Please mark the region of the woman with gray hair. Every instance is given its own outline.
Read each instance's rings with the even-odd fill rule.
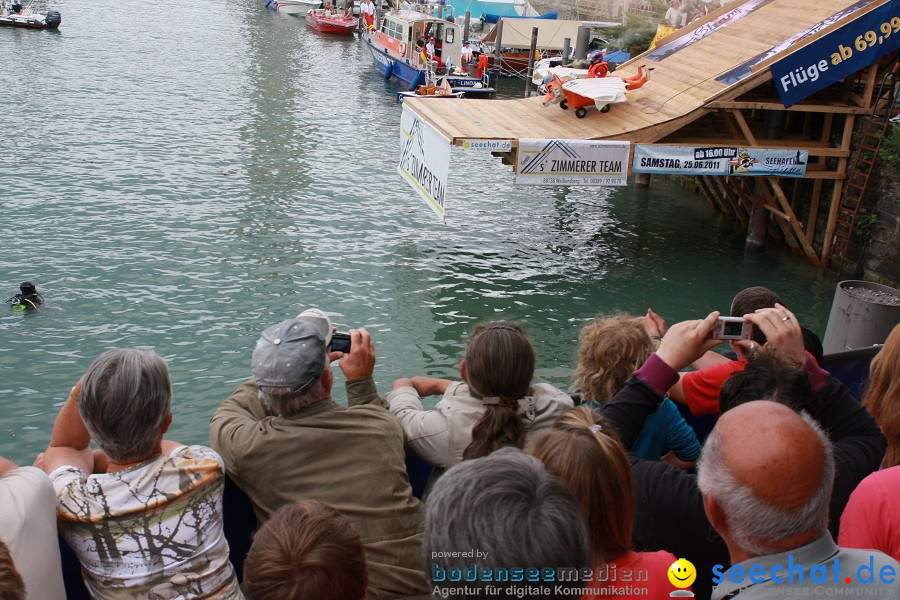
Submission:
[[[94,598],[143,597],[242,598],[229,557],[222,526],[222,496],[225,472],[221,458],[208,447],[183,445],[162,438],[171,423],[171,385],[166,362],[150,350],[114,349],[99,356],[71,392],[57,418],[42,465],[54,484],[61,533],[81,562],[86,587]],[[91,451],[91,439],[100,449]]]

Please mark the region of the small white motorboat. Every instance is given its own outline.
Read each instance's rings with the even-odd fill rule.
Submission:
[[[318,8],[321,4],[320,0],[268,0],[266,7],[272,9],[281,14],[293,14],[301,16],[305,16],[308,11]]]
[[[11,13],[5,7],[0,14],[0,26],[6,26],[30,28],[35,29],[57,29],[61,23],[61,16],[58,11],[52,10],[45,13],[39,13],[29,6],[21,9],[18,13]]]

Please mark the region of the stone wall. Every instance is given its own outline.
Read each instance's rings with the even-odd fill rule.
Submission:
[[[862,259],[862,274],[864,278],[900,289],[900,176],[885,160],[878,160],[878,176],[870,183],[872,194],[867,196],[867,201],[863,203],[878,219]],[[851,246],[851,258],[857,255]]]

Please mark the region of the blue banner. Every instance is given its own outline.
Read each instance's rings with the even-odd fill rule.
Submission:
[[[802,31],[786,39],[769,49],[747,60],[736,67],[715,78],[715,80],[728,86],[737,83],[752,74],[752,68],[761,62],[780,53],[789,47],[798,44],[805,39],[830,26],[860,8],[870,3],[872,0],[857,0],[857,1]]]
[[[820,90],[872,64],[883,56],[900,48],[900,0],[893,0],[850,22],[807,46],[772,64],[771,69],[774,81],[785,107],[790,107]]]

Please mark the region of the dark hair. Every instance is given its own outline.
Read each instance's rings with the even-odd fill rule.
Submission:
[[[518,399],[528,393],[534,373],[535,363],[534,351],[522,327],[518,324],[502,321],[493,321],[476,325],[470,334],[465,357],[466,380],[472,394],[478,398],[496,398],[498,403],[485,405],[485,412],[472,428],[472,440],[463,453],[463,458],[468,459],[486,456],[503,445],[511,445],[521,448],[524,442],[525,425],[517,413]]]
[[[824,353],[823,346],[819,336],[809,329],[801,326],[804,346],[806,351],[811,354],[817,363],[821,363]]]
[[[754,286],[743,290],[739,292],[734,296],[731,309],[731,316],[742,317],[746,314],[754,313],[757,309],[768,308],[773,308],[776,303],[784,305],[783,302],[777,294],[768,288],[760,286]],[[758,344],[763,346],[766,342],[766,336],[754,325],[752,329],[752,339]]]
[[[248,600],[279,600],[289,598],[359,600],[365,597],[368,577],[365,557],[360,537],[347,520],[334,509],[316,501],[303,501],[284,505],[256,533],[244,563],[243,592]]]
[[[769,400],[781,403],[798,412],[804,411],[820,422],[821,409],[818,404],[816,395],[812,388],[810,373],[805,370],[788,365],[772,351],[763,350],[750,359],[743,370],[734,373],[723,384],[720,394],[720,414],[743,403],[759,400]]]

